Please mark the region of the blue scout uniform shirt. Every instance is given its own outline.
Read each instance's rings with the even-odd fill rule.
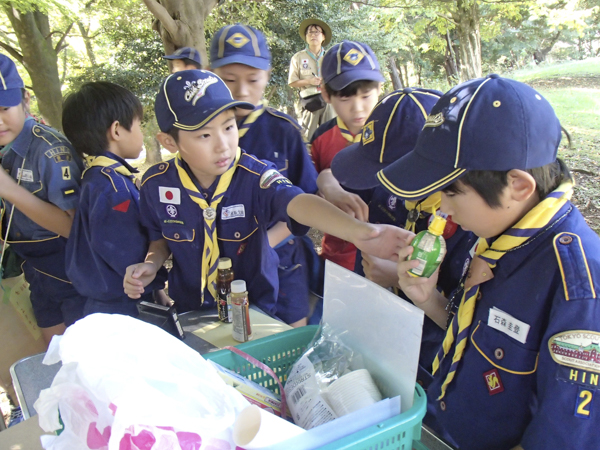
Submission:
[[[266,107],[264,112],[250,125],[248,130],[239,141],[239,146],[259,158],[274,163],[278,171],[306,193],[316,193],[318,189],[316,183],[317,173],[301,135],[301,128],[293,118],[271,107]],[[310,266],[314,264],[308,261],[318,260],[311,239],[305,236],[297,239],[287,239],[274,248],[280,260],[278,269],[279,275],[278,316],[287,323],[292,323],[307,316],[309,311],[308,299],[310,294],[309,289]]]
[[[39,198],[55,205],[64,211],[77,208],[78,202],[79,184],[84,164],[76,154],[68,140],[57,131],[45,125],[40,124],[32,120],[26,120],[22,131],[13,142],[11,148],[2,159],[2,166],[15,179],[21,178],[20,184]],[[14,250],[40,270],[62,279],[66,279],[63,258],[58,264],[54,255],[63,252],[67,240],[38,225],[21,212],[15,208],[8,238]],[[5,210],[3,225],[5,231],[13,205],[4,200]]]
[[[452,358],[445,357],[428,390],[428,413],[425,422],[460,449],[509,449],[520,443],[526,450],[569,449],[598,449],[598,422],[600,415],[599,379],[600,373],[600,308],[596,287],[600,281],[600,239],[587,225],[578,210],[569,201],[560,212],[566,214],[559,222],[528,240],[526,244],[505,254],[493,270],[494,278],[480,285],[480,294],[464,354],[442,400],[437,401]]]
[[[231,257],[235,279],[246,280],[250,301],[270,314],[275,315],[278,286],[277,267],[278,257],[268,243],[267,230],[270,224],[277,221],[287,222],[291,230],[298,235],[305,234],[309,228],[297,223],[287,216],[287,205],[293,198],[302,193],[301,189],[294,186],[284,177],[263,177],[268,172],[273,175],[275,165],[261,160],[242,152],[238,165],[228,189],[217,209],[217,234],[221,257]],[[206,290],[204,304],[201,304],[201,266],[204,241],[204,218],[198,205],[191,200],[180,180],[175,163],[171,161],[160,163],[147,170],[142,181],[140,210],[143,224],[148,230],[150,241],[166,239],[173,256],[173,267],[169,273],[169,295],[175,300],[178,312],[212,308],[216,304]],[[161,196],[162,191],[170,194]]]
[[[67,244],[67,273],[71,281],[79,292],[86,297],[102,301],[133,301],[123,292],[123,280],[127,266],[143,261],[146,255],[149,243],[147,232],[140,222],[139,193],[134,177],[119,173],[114,169],[122,167],[133,173],[138,172],[125,161],[109,151],[102,155],[110,159],[115,163],[109,167],[91,166],[83,174],[79,205]],[[166,276],[162,273],[146,290],[163,289]]]

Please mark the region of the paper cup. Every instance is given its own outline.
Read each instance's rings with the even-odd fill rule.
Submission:
[[[257,449],[273,445],[291,438],[305,432],[305,430],[281,418],[262,409],[255,405],[251,405],[244,409],[238,416],[234,424],[233,431],[233,435],[234,443],[238,446],[248,450]]]
[[[342,416],[366,407],[378,402],[382,399],[381,395],[367,369],[360,369],[345,375],[332,383],[328,388],[324,389],[321,393],[324,398],[338,416]]]

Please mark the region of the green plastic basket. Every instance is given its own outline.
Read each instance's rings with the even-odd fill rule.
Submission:
[[[354,449],[371,450],[391,449],[398,450],[411,450],[413,446],[413,440],[420,441],[422,421],[426,411],[426,395],[420,386],[416,384],[413,406],[407,411],[376,425],[355,432],[343,438],[322,447],[320,449],[329,450]],[[319,328],[315,325],[298,328],[253,341],[246,342],[236,347],[261,361],[272,369],[284,384],[288,370],[303,353]],[[227,349],[202,355],[207,359],[214,361],[224,367],[242,375],[279,394],[278,384],[268,374]]]

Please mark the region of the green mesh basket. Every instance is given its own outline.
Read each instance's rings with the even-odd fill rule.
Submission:
[[[422,421],[426,411],[426,395],[420,386],[416,384],[413,406],[407,411],[380,423],[355,432],[343,438],[322,447],[323,450],[359,449],[364,450],[412,450],[414,441],[420,441]],[[290,330],[254,341],[250,341],[239,345],[237,347],[270,367],[278,376],[281,382],[285,385],[286,376],[289,369],[303,353],[317,331],[319,326],[313,325]],[[227,350],[222,350],[203,355],[206,359],[211,360],[279,394],[279,387],[272,377],[239,356]],[[425,448],[417,444],[417,448]]]

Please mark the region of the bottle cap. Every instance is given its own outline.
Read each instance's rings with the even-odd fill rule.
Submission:
[[[224,258],[219,258],[218,265],[218,269],[229,269],[232,267],[232,263],[230,258],[222,257]]]
[[[243,280],[235,280],[231,282],[231,292],[234,293],[242,293],[246,292],[246,282]]]
[[[443,234],[446,224],[446,218],[440,215],[436,214],[428,228],[429,232],[435,235],[440,236]]]

